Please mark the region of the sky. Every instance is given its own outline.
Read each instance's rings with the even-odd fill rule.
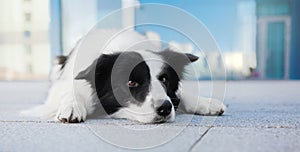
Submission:
[[[238,8],[238,0],[225,0],[227,1],[221,0],[174,0],[170,1],[164,0],[140,0],[140,4],[153,3],[157,3],[166,4],[178,7],[186,11],[194,16],[207,27],[207,28],[217,42],[222,51],[226,51],[235,50],[235,44],[238,26],[237,21],[238,23],[238,18],[237,14]],[[160,34],[162,39],[167,41],[176,40],[183,43],[190,41],[185,38],[179,34],[175,34],[169,30],[162,29],[161,27],[149,26],[144,28],[137,28],[138,31],[143,32],[150,29]],[[181,26],[185,26],[190,23],[180,18],[176,19],[176,15],[168,19],[172,20],[176,20],[180,23],[185,23]],[[164,10],[159,10],[151,12],[158,16],[162,16],[165,13]],[[137,14],[143,14],[143,6],[141,9],[137,10]],[[139,20],[138,16],[136,19]]]
[[[249,9],[245,9],[240,7],[243,2],[247,6],[249,5],[244,2],[255,1],[253,0],[139,0],[141,4],[153,3],[170,5],[177,7],[190,14],[190,17],[180,17],[180,15],[170,13],[169,10],[158,8],[154,10],[146,6],[141,5],[141,7],[136,9],[136,14],[135,18],[137,23],[155,19],[164,22],[172,23],[174,25],[178,25],[182,28],[188,29],[191,32],[199,30],[199,26],[192,23],[191,18],[195,17],[199,22],[203,24],[200,28],[203,26],[210,32],[212,37],[216,40],[218,46],[222,52],[232,51],[255,50],[255,35],[253,35],[256,29],[252,26],[255,26],[255,22],[248,24],[248,22],[241,23],[241,17],[249,11]],[[69,0],[70,5],[70,9],[74,9],[74,5],[78,6],[76,10],[81,10],[76,15],[72,14],[76,19],[72,23],[72,25],[85,24],[87,22],[80,22],[92,16],[86,14],[93,14],[91,13],[87,13],[94,10],[98,12],[93,23],[100,19],[105,17],[109,13],[121,8],[121,1],[93,0],[98,4],[97,8],[85,10],[83,6],[88,4],[86,3],[83,5],[81,0]],[[149,25],[147,26],[140,26],[136,27],[136,31],[143,33],[149,31],[153,31],[157,33],[161,36],[161,40],[168,42],[172,41],[176,41],[180,43],[189,43],[191,42],[184,34],[166,27]],[[89,1],[89,5],[95,6],[94,4]],[[199,31],[199,35],[203,37],[202,33]],[[83,19],[78,20],[79,16]],[[90,29],[90,24],[87,29]],[[122,24],[118,22],[117,25]],[[119,19],[121,16],[117,16]],[[206,43],[204,39],[203,43]],[[195,48],[197,51],[199,48]],[[84,33],[82,32],[78,34]]]

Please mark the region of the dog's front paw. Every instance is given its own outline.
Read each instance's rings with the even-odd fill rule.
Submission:
[[[65,123],[76,123],[83,122],[86,118],[87,113],[85,107],[83,105],[76,103],[71,103],[73,104],[61,105],[59,108],[56,117],[60,122]]]
[[[225,104],[222,102],[216,99],[211,99],[209,105],[208,110],[209,108],[209,113],[205,115],[219,116],[223,114],[225,112],[226,108]]]
[[[199,106],[198,104],[198,108],[196,110],[196,114],[208,116],[219,116],[223,114],[225,112],[226,108],[225,104],[222,102],[216,99],[203,99],[205,100],[201,100]]]

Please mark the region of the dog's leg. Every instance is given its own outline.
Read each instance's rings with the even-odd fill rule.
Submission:
[[[183,93],[181,97],[181,104],[179,107],[180,111],[187,113],[202,115],[209,116],[219,116],[223,114],[225,112],[226,108],[226,107],[223,102],[220,101],[220,100],[209,98],[200,97],[194,94],[184,93]]]
[[[72,84],[65,81],[60,81],[62,82],[58,82],[54,83],[50,91],[49,92],[48,99],[48,103],[53,103],[59,101],[58,108],[57,106],[56,120],[57,118],[60,122],[67,123],[65,122],[72,123],[76,123],[81,122],[85,120],[87,115],[87,111],[83,101],[77,101],[77,100],[74,94],[74,89],[72,88]]]

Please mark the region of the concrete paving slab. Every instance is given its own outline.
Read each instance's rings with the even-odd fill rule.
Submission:
[[[225,103],[229,105],[228,109],[223,117],[206,117],[181,114],[183,115],[177,115],[174,123],[155,125],[146,125],[131,121],[116,119],[91,119],[81,124],[63,124],[45,121],[34,118],[24,118],[19,116],[19,111],[42,103],[46,97],[48,85],[48,82],[0,82],[0,151],[129,151],[129,149],[120,148],[110,144],[101,138],[116,137],[114,142],[121,141],[120,144],[138,147],[142,147],[148,144],[152,145],[156,143],[162,144],[160,146],[148,149],[146,151],[187,151],[191,148],[195,151],[250,151],[252,146],[253,151],[298,151],[299,148],[300,110],[300,81],[230,81],[226,83]],[[211,95],[211,82],[207,81],[200,81],[200,94],[206,96]],[[181,131],[181,128],[185,128],[178,136],[169,142],[163,144],[167,136],[172,136]],[[194,82],[188,82],[191,87],[197,83]],[[148,131],[141,134],[141,130]],[[125,127],[125,131],[119,130]],[[218,91],[223,92],[219,88]]]
[[[22,151],[26,152],[53,151],[130,151],[134,148],[145,149],[147,151],[174,151],[183,152],[188,151],[191,146],[208,128],[190,127],[186,127],[179,135],[177,131],[182,129],[179,126],[172,127],[166,125],[154,131],[150,129],[157,128],[160,125],[123,125],[121,126],[130,129],[126,131],[122,130],[116,125],[87,122],[87,124],[66,124],[56,123],[34,122],[0,122],[0,151]],[[176,138],[172,138],[168,141],[164,141],[165,135],[173,134],[174,133]],[[118,141],[114,141],[111,143],[106,139],[119,139]],[[150,130],[148,136],[143,136],[146,130]],[[133,147],[124,147],[125,144],[133,145]],[[115,145],[120,141],[121,141],[120,145]],[[173,146],[179,144],[180,142],[180,146]],[[154,142],[156,144],[151,146]]]
[[[28,104],[32,103],[34,104],[38,104],[42,103],[45,99],[47,95],[47,88],[49,87],[49,83],[48,82],[40,81],[35,81],[37,82],[31,81],[0,81],[0,101],[1,105],[4,104]]]
[[[71,151],[120,151],[122,150],[111,145],[106,143],[97,137],[83,124],[71,124],[49,123],[25,122],[11,123],[7,122],[5,123],[1,122],[0,125],[0,151],[8,151],[41,152],[51,152],[56,151],[60,152]]]
[[[300,103],[300,92],[299,94],[300,86],[300,81],[287,81],[281,80],[283,81],[230,81],[226,82],[225,102],[230,104],[231,102],[240,103],[284,103],[288,104],[293,103]],[[204,87],[206,86],[208,82],[199,82],[204,85],[202,86]]]
[[[268,128],[279,127],[296,128],[300,128],[300,103],[292,103],[288,104],[283,102],[283,103],[255,103],[247,102],[249,103],[242,102],[244,103],[234,103],[230,104],[227,111],[224,116],[218,117],[214,125],[214,126],[229,127],[247,127]]]
[[[27,109],[29,109],[37,105],[38,104],[28,104],[24,103],[26,104],[1,104],[0,109],[0,122],[7,121],[42,121],[39,118],[25,117],[20,116],[20,111]]]
[[[87,123],[92,132],[100,138],[106,142],[121,148],[128,149],[133,149],[147,151],[159,151],[157,152],[166,151],[173,151],[184,152],[189,151],[190,147],[201,137],[208,128],[207,127],[175,126],[171,124],[149,125],[123,125],[125,124],[120,125],[114,124],[116,125],[99,125],[99,121],[98,123]]]
[[[298,152],[300,148],[300,129],[276,128],[247,128],[225,127],[211,128],[209,131],[195,147],[190,151],[195,152],[205,151],[208,152],[214,152],[218,151],[227,152],[269,152]]]
[[[37,118],[22,117],[19,115],[20,111],[28,109],[43,103],[47,95],[47,90],[49,86],[49,82],[39,81],[35,82],[29,81],[3,81],[1,82],[0,83],[0,121],[41,121]]]

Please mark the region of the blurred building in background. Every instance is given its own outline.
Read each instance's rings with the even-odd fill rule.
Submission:
[[[213,50],[202,50],[196,46],[185,36],[171,29],[151,25],[137,26],[131,29],[144,35],[151,40],[162,41],[164,44],[156,44],[161,48],[169,47],[186,52],[197,54],[201,59],[194,64],[199,73],[198,77],[192,79],[210,79],[212,71],[217,78],[224,79],[221,73],[219,78],[218,73],[223,66],[225,66],[228,79],[300,79],[300,43],[296,42],[300,39],[300,0],[203,0],[199,1],[191,0],[176,0],[172,1],[160,0],[116,0],[112,1],[104,0],[22,0],[1,0],[0,5],[0,79],[36,79],[45,78],[49,70],[51,58],[61,54],[68,54],[78,39],[84,35],[100,20],[109,14],[119,9],[130,6],[136,6],[131,10],[116,17],[114,24],[101,29],[120,29],[124,26],[131,25],[147,17],[147,7],[142,5],[148,3],[159,3],[178,7],[194,16],[205,25],[215,39],[221,51],[221,55]],[[182,26],[189,25],[185,19],[180,19],[170,15],[169,20],[178,21]],[[158,17],[165,14],[160,10],[150,12],[152,16]],[[211,66],[206,65],[213,62]]]
[[[293,60],[295,57],[299,58],[299,44],[291,43],[293,39],[293,41],[297,41],[295,36],[299,37],[299,14],[300,2],[297,0],[256,0],[257,32],[257,50],[256,48],[258,63],[258,69],[257,69],[260,74],[260,78],[265,79],[287,79],[300,78],[299,71],[300,64],[299,59]]]
[[[48,34],[49,24],[49,8],[48,1],[40,0],[1,0],[0,3],[0,79],[9,80],[31,80],[46,79],[50,68],[50,50]]]

